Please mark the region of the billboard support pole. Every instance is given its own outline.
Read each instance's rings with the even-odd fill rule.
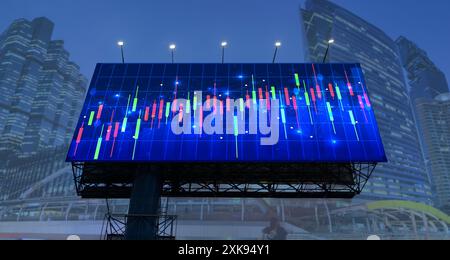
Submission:
[[[158,240],[159,212],[160,208],[161,188],[162,183],[160,174],[144,173],[136,173],[131,194],[128,217],[126,225],[125,240]]]

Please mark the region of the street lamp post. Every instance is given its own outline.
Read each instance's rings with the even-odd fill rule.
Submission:
[[[280,41],[277,41],[275,44],[275,50],[273,58],[273,63],[275,63],[279,47],[280,48],[282,44]]]
[[[227,47],[228,43],[225,41],[221,43],[222,51],[222,64],[224,64],[225,58],[225,48]]]
[[[175,44],[171,44],[169,47],[169,48],[171,51],[172,65],[175,61],[174,58],[174,54],[176,47],[176,45]]]
[[[329,50],[332,44],[334,44],[335,40],[334,39],[330,39],[329,41],[328,39],[327,46],[327,47],[324,58],[323,59],[323,63],[325,63],[329,52]]]
[[[120,41],[117,43],[121,50],[121,53],[122,63],[125,63],[124,54],[124,42],[122,41]]]

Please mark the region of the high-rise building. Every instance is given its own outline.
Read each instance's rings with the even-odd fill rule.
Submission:
[[[414,43],[405,37],[401,36],[396,40],[399,50],[402,63],[407,74],[409,94],[411,99],[419,133],[419,139],[421,143],[427,169],[430,179],[434,176],[432,163],[437,164],[432,160],[430,152],[435,148],[428,145],[435,142],[432,140],[425,140],[425,138],[432,138],[426,134],[437,129],[431,129],[436,126],[431,122],[427,121],[428,117],[423,114],[424,104],[433,104],[436,102],[435,97],[449,92],[448,84],[445,75],[431,60],[425,51],[420,48]],[[434,179],[435,187],[439,185]]]
[[[407,73],[409,84],[409,92],[418,124],[420,134],[419,136],[422,144],[428,170],[432,178],[437,197],[437,204],[443,209],[450,213],[450,126],[449,122],[450,116],[450,97],[448,83],[445,74],[431,61],[426,52],[417,46],[416,44],[404,37],[399,37],[396,42],[399,47],[402,63]]]
[[[419,121],[422,125],[423,139],[429,161],[429,163],[435,186],[439,207],[448,213],[450,213],[450,93],[446,93],[438,96],[433,100],[431,101],[427,99],[418,99],[416,103],[416,109]]]
[[[380,29],[347,10],[326,0],[307,0],[301,11],[306,47],[306,57],[315,62],[322,62],[330,39],[336,40],[330,47],[327,62],[359,62],[362,66],[385,148],[389,162],[385,164],[380,164],[366,187],[362,198],[373,199],[389,199],[412,200],[431,204],[431,187],[429,179],[426,173],[423,157],[418,139],[418,135],[406,85],[398,48],[395,42]]]
[[[29,193],[29,187],[37,197],[50,195],[59,196],[73,188],[73,183],[68,182],[70,175],[61,174],[61,170],[69,166],[64,161],[64,154],[71,137],[83,103],[87,85],[87,79],[80,74],[79,67],[69,60],[69,53],[65,50],[63,41],[52,40],[54,24],[46,18],[38,18],[31,21],[21,19],[14,21],[0,36],[0,161],[0,199],[17,199],[21,192]]]
[[[69,54],[64,48],[63,41],[53,41],[51,37],[53,32],[54,24],[46,18],[38,18],[31,21],[20,19],[13,22],[0,38],[0,100],[0,153],[18,153],[22,155],[34,154],[40,150],[69,143],[86,91],[87,80],[80,74],[79,67],[69,60]]]

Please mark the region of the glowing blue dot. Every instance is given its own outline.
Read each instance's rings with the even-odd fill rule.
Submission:
[[[317,77],[319,81],[322,81],[324,78],[325,77],[321,74],[318,74]]]
[[[115,97],[118,98],[121,96],[118,94],[116,94]]]
[[[299,134],[302,134],[302,131],[301,130],[297,130],[298,135]]]
[[[299,94],[299,91],[296,87],[294,90],[294,94],[297,95]]]
[[[335,144],[338,142],[336,140],[332,140],[332,143]]]
[[[245,77],[243,75],[239,75],[238,77],[239,79],[243,79]]]

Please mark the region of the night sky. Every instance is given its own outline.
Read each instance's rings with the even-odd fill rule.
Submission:
[[[227,40],[230,44],[226,56],[226,62],[270,62],[273,54],[273,44],[277,40],[284,42],[279,54],[279,62],[304,62],[300,29],[299,6],[303,0],[228,0],[224,1],[212,0],[119,0],[2,0],[0,11],[0,30],[3,31],[14,19],[21,18],[31,19],[40,16],[46,16],[56,23],[54,39],[64,39],[73,60],[81,66],[83,74],[90,77],[96,62],[120,62],[120,54],[116,42],[123,39],[126,43],[126,62],[170,62],[168,46],[172,41],[177,44],[176,62],[220,62],[220,46],[221,40]],[[450,34],[448,30],[450,26],[450,0],[380,0],[374,1],[352,0],[334,0],[334,1],[372,23],[378,26],[394,38],[403,35],[414,41],[427,52],[434,62],[450,77]]]

